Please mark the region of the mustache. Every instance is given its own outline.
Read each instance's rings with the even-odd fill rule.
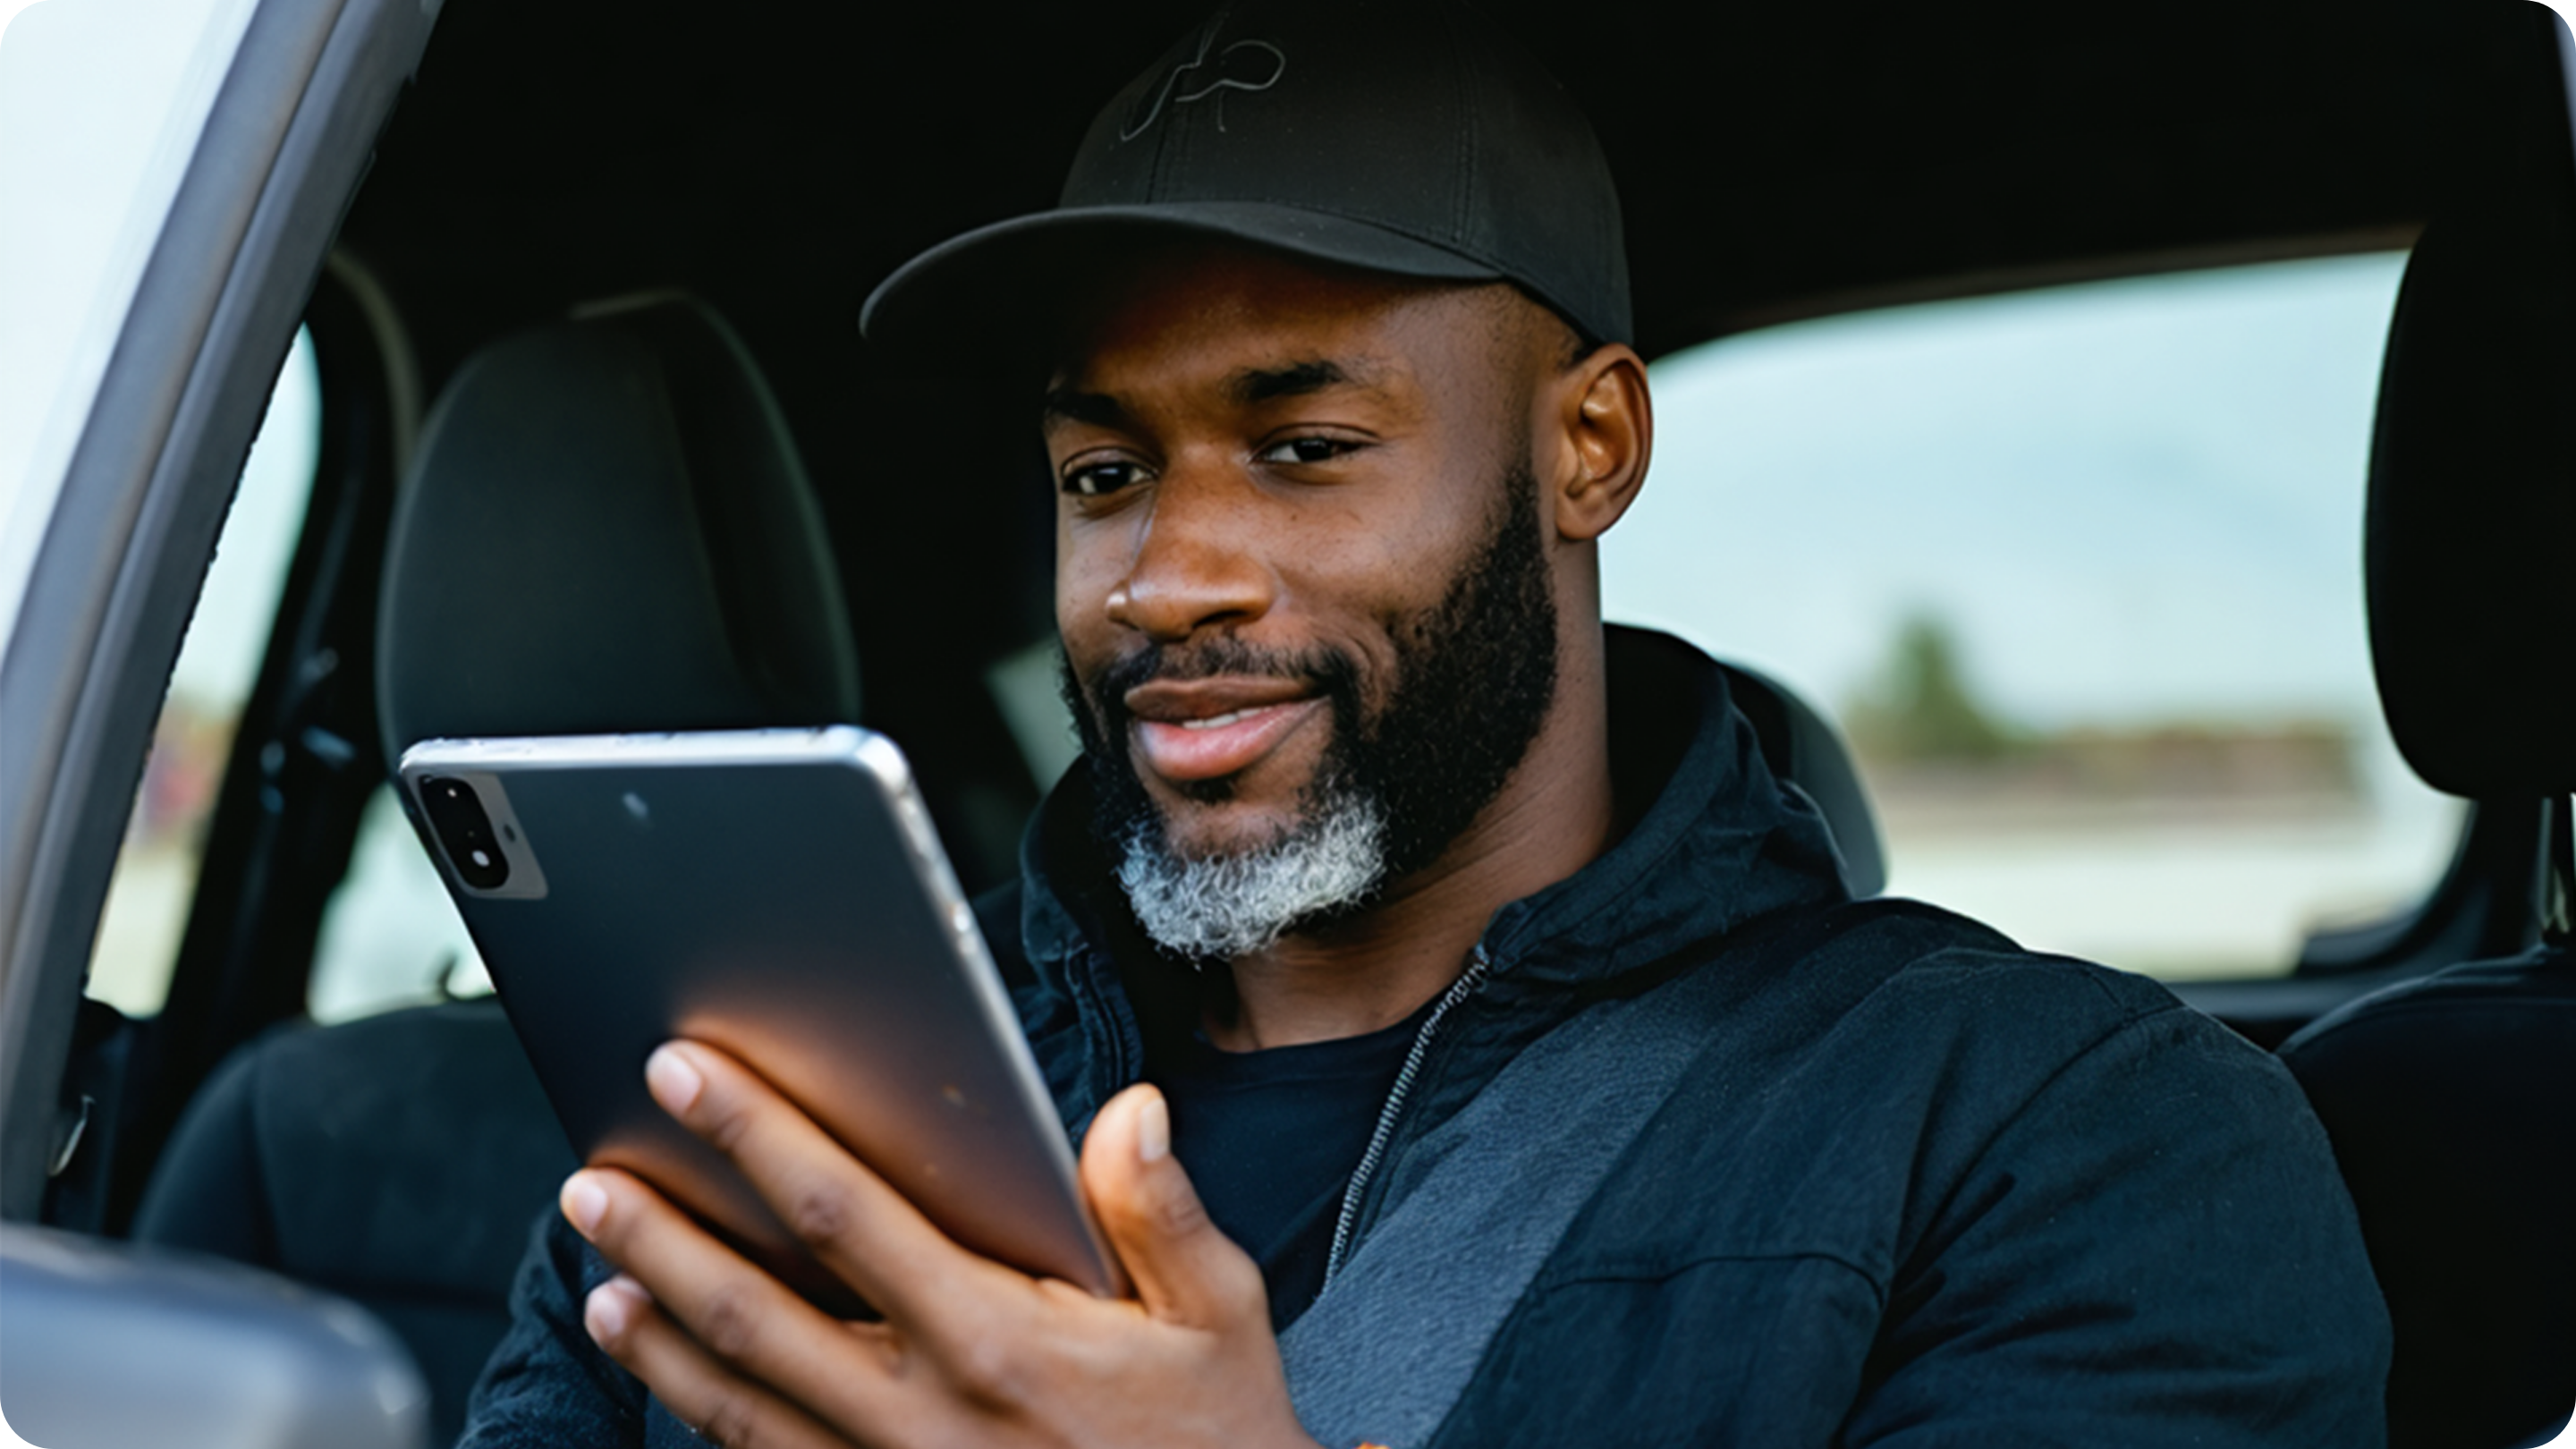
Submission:
[[[1356,661],[1340,650],[1318,645],[1299,650],[1260,647],[1229,635],[1178,645],[1148,643],[1084,678],[1082,688],[1105,723],[1114,729],[1128,719],[1124,694],[1144,684],[1161,681],[1181,682],[1220,676],[1283,678],[1309,685],[1319,694],[1336,700],[1354,694],[1359,672]]]

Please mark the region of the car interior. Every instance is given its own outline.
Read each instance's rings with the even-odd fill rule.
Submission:
[[[255,671],[217,767],[157,1010],[127,1011],[93,994],[65,1012],[58,1117],[36,1219],[57,1229],[245,1262],[363,1305],[400,1339],[428,1385],[432,1442],[454,1440],[475,1374],[504,1329],[511,1272],[573,1158],[498,1005],[449,964],[381,1011],[316,1012],[316,964],[401,750],[425,738],[863,722],[904,747],[969,892],[1010,879],[1023,826],[1063,758],[1032,742],[1015,676],[1051,682],[1053,511],[1028,407],[857,335],[860,300],[915,251],[977,224],[1046,206],[1093,108],[1199,17],[1196,3],[1000,11],[447,2],[339,220],[300,317],[318,401],[310,477]],[[2094,281],[2367,253],[2407,254],[2379,377],[2348,608],[2366,617],[2384,725],[2416,778],[2464,804],[2442,868],[2372,918],[2319,924],[2273,972],[2176,980],[2174,990],[2289,1066],[2333,1137],[2396,1327],[2391,1443],[2499,1448],[2546,1443],[2576,1408],[2576,853],[2576,690],[2560,660],[2576,625],[2576,42],[2532,1],[2187,4],[2133,13],[1670,6],[1578,22],[1519,0],[1491,2],[1593,116],[1625,202],[1641,351],[1651,360],[1801,320]],[[1758,662],[1727,660],[1766,759],[1826,815],[1855,895],[1901,886],[1905,843],[1885,827],[1841,700],[1809,697]]]

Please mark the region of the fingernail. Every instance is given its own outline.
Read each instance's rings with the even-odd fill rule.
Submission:
[[[586,1299],[584,1317],[585,1328],[594,1340],[604,1345],[623,1334],[633,1319],[635,1302],[612,1281],[592,1290]]]
[[[698,1071],[670,1046],[665,1045],[656,1049],[648,1059],[645,1073],[649,1091],[666,1110],[676,1116],[685,1113],[703,1090],[703,1080]]]
[[[561,1208],[568,1220],[586,1237],[593,1236],[605,1212],[608,1202],[604,1189],[587,1173],[576,1173],[566,1182],[561,1194]]]
[[[1170,1131],[1167,1103],[1158,1093],[1149,1098],[1139,1109],[1137,1125],[1138,1154],[1140,1161],[1148,1163],[1157,1162],[1168,1156],[1170,1148]]]

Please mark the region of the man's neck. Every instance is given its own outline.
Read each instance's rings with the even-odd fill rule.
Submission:
[[[1230,963],[1233,993],[1220,996],[1202,1025],[1211,1042],[1226,1051],[1248,1051],[1366,1034],[1402,1022],[1459,978],[1495,910],[1575,874],[1609,846],[1614,808],[1608,758],[1606,692],[1597,676],[1566,683],[1578,692],[1541,732],[1501,793],[1433,864],[1397,883],[1366,913],[1315,932],[1296,934]]]

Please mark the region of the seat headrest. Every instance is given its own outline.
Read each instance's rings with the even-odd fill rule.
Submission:
[[[2365,554],[2371,641],[2381,700],[2396,741],[2415,772],[2437,789],[2477,799],[2576,792],[2576,582],[2576,247],[2576,62],[2563,21],[2532,4],[2527,93],[2505,98],[2515,134],[2497,140],[2455,203],[2434,216],[2408,262],[2385,356],[2371,460]]]
[[[1833,839],[1845,888],[1857,899],[1876,895],[1885,887],[1885,857],[1872,806],[1849,749],[1833,726],[1791,688],[1750,668],[1702,654],[1696,647],[1660,630],[1612,623],[1603,628],[1612,685],[1613,732],[1628,736],[1629,754],[1614,753],[1613,774],[1623,773],[1623,764],[1645,769],[1668,747],[1667,767],[1680,758],[1685,738],[1665,734],[1663,746],[1647,743],[1660,731],[1691,730],[1698,715],[1692,693],[1673,693],[1671,681],[1696,679],[1713,664],[1725,679],[1727,699],[1750,727],[1761,758],[1775,779],[1800,791],[1815,805]],[[1622,788],[1660,791],[1665,777],[1628,774]]]
[[[822,519],[776,404],[741,341],[703,304],[668,296],[531,330],[487,347],[460,368],[434,410],[396,509],[380,596],[376,682],[388,761],[423,738],[805,725],[856,719],[859,701],[855,649]]]
[[[1848,745],[1825,717],[1787,686],[1745,666],[1720,660],[1733,702],[1753,726],[1761,753],[1776,777],[1806,793],[1824,817],[1840,859],[1843,884],[1855,899],[1875,896],[1886,887],[1885,851],[1872,805]]]

